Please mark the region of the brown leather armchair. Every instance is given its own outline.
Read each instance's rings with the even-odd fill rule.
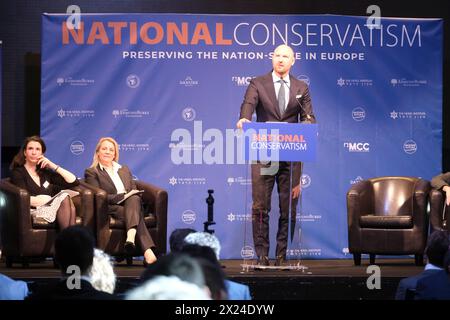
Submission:
[[[450,231],[450,225],[449,227],[450,219],[450,215],[448,205],[444,212],[444,205],[446,197],[444,192],[440,190],[433,188],[430,192],[430,219],[431,231],[440,230],[446,230]]]
[[[54,251],[54,244],[58,231],[57,222],[49,223],[43,219],[32,217],[30,213],[30,196],[27,190],[22,189],[11,183],[9,178],[0,180],[0,230],[2,242],[2,254],[5,258],[6,266],[11,267],[14,262],[21,262],[23,266],[28,266],[28,263],[48,257],[53,257]],[[76,224],[86,226],[93,231],[94,221],[93,193],[88,189],[81,186],[77,186],[72,189],[81,192],[79,196],[72,198],[76,209]]]
[[[375,255],[395,255],[414,254],[416,265],[423,265],[423,255],[427,241],[428,227],[427,205],[430,186],[428,181],[412,177],[379,177],[362,181],[352,186],[347,194],[348,231],[349,251],[353,256],[355,265],[361,265],[361,253],[368,253],[370,257],[370,263],[375,264]]]
[[[132,257],[126,255],[124,251],[124,245],[126,238],[125,223],[121,220],[117,220],[108,213],[108,208],[107,193],[103,190],[97,187],[91,185],[82,180],[81,184],[86,187],[90,188],[94,194],[97,247],[120,260],[126,258],[128,266],[132,264]],[[165,254],[167,249],[167,214],[168,196],[167,191],[151,184],[140,181],[136,181],[136,185],[139,190],[144,190],[143,196],[144,212],[144,220],[151,236],[156,246],[156,250],[155,254]],[[136,250],[135,256],[143,255],[141,250]]]

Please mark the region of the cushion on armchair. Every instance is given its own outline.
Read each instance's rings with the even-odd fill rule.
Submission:
[[[368,228],[389,229],[408,229],[413,228],[413,221],[412,216],[390,216],[382,215],[384,216],[374,215],[364,215],[359,218],[360,227],[364,228]]]

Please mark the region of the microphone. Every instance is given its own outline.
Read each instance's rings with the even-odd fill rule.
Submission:
[[[306,115],[306,120],[301,122],[304,123],[311,124],[313,123],[311,115],[305,110],[300,102],[300,99],[303,97],[302,94],[296,94],[295,99],[300,108]],[[286,81],[285,84],[288,88],[291,94],[291,92],[292,92],[290,87]]]

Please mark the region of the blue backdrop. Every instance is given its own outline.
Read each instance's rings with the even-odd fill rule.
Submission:
[[[2,92],[2,80],[3,76],[2,71],[2,42],[0,39],[0,97],[3,97]],[[2,100],[4,99],[0,99],[0,146],[2,146],[4,145],[1,143],[2,137],[1,138],[2,127],[1,123],[2,121]],[[2,148],[0,147],[0,160],[2,159],[1,156],[1,150]],[[1,171],[3,170],[0,170],[0,178],[2,178]]]
[[[248,165],[238,162],[235,129],[243,96],[250,79],[271,70],[271,53],[275,46],[285,42],[294,48],[297,60],[290,73],[309,84],[319,132],[316,162],[304,164],[303,197],[297,215],[299,230],[288,251],[288,257],[319,258],[348,258],[346,193],[350,186],[362,179],[386,175],[418,176],[429,179],[441,171],[442,111],[442,20],[382,18],[380,28],[368,28],[365,17],[322,15],[188,15],[166,14],[84,14],[78,29],[69,30],[66,23],[68,16],[44,14],[43,19],[41,133],[48,145],[48,157],[81,176],[91,162],[98,137],[113,136],[120,144],[120,162],[128,164],[136,177],[166,188],[169,194],[168,233],[179,227],[202,229],[207,216],[206,203],[207,189],[215,189],[215,231],[222,244],[221,258],[253,257],[251,232],[251,185]],[[271,243],[274,244],[278,212],[271,212]],[[275,191],[272,206],[278,208]]]

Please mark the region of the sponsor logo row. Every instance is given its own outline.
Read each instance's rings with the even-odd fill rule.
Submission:
[[[173,187],[179,185],[205,185],[207,181],[206,177],[177,177],[173,176],[169,178],[168,183]],[[238,185],[243,186],[247,186],[251,185],[251,179],[239,176],[237,177],[228,177],[226,181],[229,186],[233,186]],[[309,187],[311,184],[311,177],[307,174],[302,174],[301,179],[302,188],[304,189]]]
[[[368,153],[371,151],[370,148],[370,143],[368,142],[361,142],[363,141],[356,142],[352,141],[354,142],[344,142],[343,145],[346,150],[350,153]],[[417,144],[414,140],[409,139],[405,141],[404,141],[401,147],[406,154],[410,155],[416,153],[418,149],[418,145]]]
[[[69,107],[65,106],[65,107],[59,106],[57,112],[57,117],[62,118],[60,119],[67,118],[94,118],[96,113],[94,109],[90,108],[82,107],[84,108]],[[116,109],[112,110],[111,114],[115,119],[124,117],[125,118],[142,118],[150,116],[150,112],[143,110],[131,110],[125,108],[121,109]]]
[[[177,185],[190,184],[195,184],[204,185],[207,181],[207,177],[177,177],[173,176],[169,179],[168,183],[173,186]],[[227,180],[230,186],[237,182],[240,185],[251,185],[251,179],[247,178],[245,179],[241,177],[235,178],[230,176]],[[302,190],[306,189],[311,186],[312,178],[307,174],[302,174],[301,179]],[[358,176],[348,181],[349,185],[353,185],[358,183],[364,180],[363,176]],[[231,221],[235,220],[232,213],[230,213],[229,220]],[[229,183],[230,179],[233,183]]]
[[[344,142],[343,147],[350,153],[370,153],[370,143],[361,141],[357,142],[353,141],[354,142]],[[119,147],[121,151],[150,151],[150,144],[146,143],[129,143],[127,144],[120,144]],[[180,178],[172,177],[169,182],[173,186],[180,184],[205,184],[206,182],[201,179],[197,180],[189,178]],[[418,149],[418,145],[414,140],[408,139],[402,144],[402,148],[405,153],[410,155],[416,153]],[[84,143],[79,140],[71,142],[70,151],[75,155],[79,155],[83,153],[85,149]],[[226,180],[229,186],[236,184],[241,185],[247,185],[251,184],[250,179],[242,177],[230,177]],[[309,175],[302,175],[301,180],[303,187],[308,187],[311,182]]]
[[[126,143],[124,144],[119,144],[119,150],[122,151],[150,151],[150,145],[147,143]],[[70,150],[72,154],[77,155],[81,155],[85,150],[85,146],[83,142],[79,140],[75,140],[77,141],[73,141],[70,145]]]
[[[231,223],[236,222],[249,222],[253,221],[252,215],[251,213],[241,214],[230,212],[226,215],[226,219]],[[181,217],[182,222],[186,224],[190,225],[196,222],[197,218],[197,213],[193,210],[189,209],[182,212]],[[314,222],[322,220],[322,216],[318,214],[312,215],[314,214],[302,214],[297,212],[296,217],[296,221],[307,222]]]
[[[393,120],[402,119],[426,119],[428,114],[424,111],[397,111],[395,109],[388,113],[390,114],[387,116]],[[366,112],[364,108],[362,107],[356,107],[352,110],[351,115],[353,120],[357,122],[360,122],[366,119]]]
[[[85,107],[80,108],[65,106],[59,106],[57,109],[57,117],[62,118],[91,118],[95,117],[95,111],[93,108]],[[130,110],[127,108],[123,108],[119,109],[112,109],[111,114],[115,119],[126,118],[146,118],[150,117],[150,111],[144,109],[150,109],[148,108],[143,108],[143,110],[138,109],[136,110]],[[394,120],[401,119],[426,119],[428,114],[424,111],[399,111],[394,109],[386,116]],[[354,121],[359,122],[366,120],[366,111],[364,107],[355,107],[351,112],[351,116]],[[186,107],[181,112],[181,117],[186,121],[190,122],[196,119],[196,110],[192,107]]]
[[[68,86],[86,87],[95,85],[96,80],[82,77],[81,78],[65,77],[57,77],[56,82],[57,86],[61,87]],[[428,80],[424,79],[396,78],[386,79],[385,81],[395,88],[404,87],[422,87],[428,85]],[[374,83],[374,79],[364,78],[347,78],[339,77],[336,81],[336,85],[340,87],[348,86],[349,87],[371,87]],[[231,81],[237,86],[248,86],[250,82],[255,76],[245,75],[231,75]],[[128,74],[125,79],[125,83],[130,89],[135,89],[141,86],[141,78],[136,74]],[[200,81],[188,74],[184,79],[176,80],[178,85],[184,87],[195,87],[199,85]],[[306,75],[302,74],[297,76],[297,79],[303,81],[310,86],[310,78]]]

